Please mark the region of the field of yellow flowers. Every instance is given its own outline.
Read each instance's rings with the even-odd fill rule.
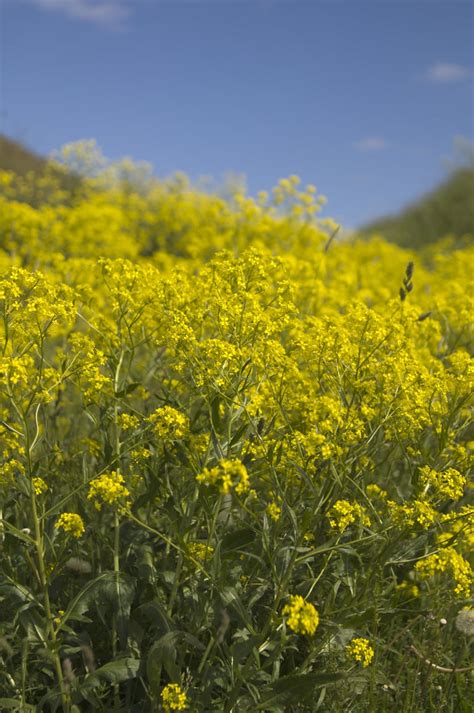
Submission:
[[[166,181],[151,180],[144,169],[125,163],[104,168],[65,191],[53,175],[40,178],[0,173],[0,503],[0,711],[79,713],[85,711],[225,713],[471,711],[474,677],[468,646],[474,633],[472,586],[473,508],[469,480],[469,453],[474,437],[470,416],[472,381],[472,247],[453,250],[449,240],[416,254],[382,241],[340,240],[333,222],[317,218],[322,202],[313,186],[302,187],[293,175],[253,200],[238,190],[226,198],[196,190],[180,174]]]

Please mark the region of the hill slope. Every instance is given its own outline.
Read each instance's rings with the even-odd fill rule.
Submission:
[[[474,233],[474,169],[468,168],[459,168],[441,185],[398,214],[381,218],[361,228],[359,232],[363,235],[380,234],[388,240],[404,247],[417,248],[434,242],[447,235],[451,235],[458,241],[467,235]]]
[[[37,178],[47,176],[52,177],[61,188],[68,191],[78,187],[80,182],[80,178],[70,172],[59,170],[52,165],[50,161],[46,158],[37,154],[20,142],[9,138],[0,134],[0,171],[10,171],[22,178],[26,177],[30,184],[34,184]],[[24,196],[22,200],[35,203],[38,202],[34,198],[30,200]]]
[[[40,174],[45,172],[48,163],[46,159],[38,155],[19,142],[2,135],[0,135],[0,169],[12,171],[19,175],[24,175],[30,171]]]

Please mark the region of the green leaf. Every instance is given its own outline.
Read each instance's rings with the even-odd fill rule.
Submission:
[[[7,575],[3,575],[8,584],[5,584],[0,587],[0,592],[4,592],[8,595],[13,595],[18,598],[23,602],[28,602],[36,605],[42,609],[43,608],[41,603],[27,587],[15,581]]]
[[[91,600],[97,587],[98,582],[109,576],[108,572],[99,575],[95,579],[88,582],[79,592],[69,604],[61,620],[61,624],[65,624],[68,619],[76,619],[81,620],[82,615],[89,609]]]
[[[226,587],[221,594],[222,601],[224,606],[232,608],[235,613],[237,613],[243,623],[251,633],[254,633],[254,628],[250,617],[248,609],[243,603],[237,591],[234,587]]]
[[[30,545],[35,545],[35,540],[26,533],[18,529],[6,520],[0,520],[0,524],[6,527],[9,532],[14,536],[21,540]]]
[[[168,615],[164,606],[160,603],[157,598],[134,609],[134,618],[139,619],[143,616],[156,630],[159,634],[167,633],[173,629],[173,623]]]
[[[36,706],[30,704],[24,703],[18,700],[7,698],[0,698],[0,710],[11,710],[16,711],[19,713],[26,713],[30,711],[33,713],[37,712]]]
[[[104,682],[115,684],[135,678],[138,672],[140,665],[140,660],[128,657],[112,661],[102,666],[86,676],[80,686],[80,688],[94,688],[100,685]]]
[[[333,673],[318,673],[296,674],[283,677],[262,691],[262,697],[261,701],[255,708],[255,710],[267,709],[272,705],[276,705],[292,701],[291,704],[302,702],[310,696],[319,687],[335,683],[345,677],[346,674],[342,672],[335,672]]]
[[[262,638],[261,634],[255,634],[246,638],[242,638],[234,642],[231,647],[232,657],[237,664],[243,663],[254,650],[257,651],[259,646],[262,642]]]
[[[132,382],[124,389],[115,393],[116,398],[121,398],[125,396],[130,394],[140,386],[140,382]]]
[[[219,461],[224,460],[224,456],[225,457],[218,439],[214,428],[212,424],[211,425],[211,438],[214,450],[215,455]]]
[[[239,442],[239,441],[243,435],[248,429],[248,425],[249,424],[245,423],[243,425],[239,427],[232,437],[229,444],[230,446],[234,446],[235,444]]]
[[[211,418],[212,430],[219,427],[221,423],[221,419],[219,411],[220,399],[217,395],[211,402]]]
[[[156,566],[155,568],[156,556],[151,545],[143,545],[138,552],[135,564],[138,572],[138,577],[149,582],[155,581],[156,577]]]
[[[166,634],[153,644],[148,654],[146,666],[148,681],[155,693],[160,688],[161,669],[164,668],[169,677],[173,681],[179,681],[180,670],[176,662],[177,654],[177,650],[176,645],[179,638],[177,632],[171,631]]]
[[[129,576],[122,573],[104,572],[93,580],[87,583],[69,605],[66,610],[61,623],[65,624],[68,619],[83,620],[84,613],[88,611],[98,602],[110,611],[116,613],[118,631],[122,646],[126,644],[127,631],[130,612],[135,590],[135,581]]]
[[[221,555],[226,555],[236,550],[241,550],[245,549],[255,541],[255,533],[252,528],[246,527],[227,534],[222,539],[220,547]]]
[[[178,681],[181,674],[181,668],[177,661],[178,655],[183,653],[186,649],[193,649],[201,651],[205,648],[197,638],[187,632],[179,631],[170,631],[165,634],[157,641],[152,646],[149,652],[146,665],[148,681],[154,692],[158,691],[160,687],[161,671],[162,666],[172,681]]]

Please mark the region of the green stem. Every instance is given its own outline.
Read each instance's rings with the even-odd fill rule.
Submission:
[[[120,585],[120,525],[118,513],[115,510],[114,517],[114,540],[113,561],[115,580],[115,585],[117,601],[117,609],[120,609],[120,600],[121,596]],[[118,638],[117,615],[116,611],[114,611],[112,617],[112,650],[113,660],[115,660],[118,649]],[[119,684],[113,684],[114,698],[114,704],[117,711],[120,707],[120,699]]]
[[[172,590],[168,604],[168,613],[171,618],[172,615],[173,607],[177,594],[179,586],[180,578],[184,560],[183,555],[179,554],[178,557],[178,561],[175,573]]]
[[[272,627],[274,617],[279,607],[291,577],[294,565],[297,558],[297,548],[296,545],[284,576],[279,586],[275,597],[273,606],[261,634],[262,641],[265,640]],[[245,680],[252,664],[253,658],[253,653],[250,653],[244,665],[239,672],[236,682],[230,694],[228,702],[225,709],[225,713],[231,713],[237,700],[239,693],[240,683]]]
[[[51,608],[48,583],[44,559],[44,547],[40,521],[38,514],[35,493],[31,484],[31,503],[35,536],[35,541],[38,563],[38,570],[41,586],[49,636],[51,643],[51,649],[60,691],[62,704],[64,713],[69,713],[70,709],[70,698],[65,686],[63,676],[61,661],[58,649],[58,643]]]
[[[31,452],[37,439],[31,443],[28,425],[26,416],[22,414],[25,434],[27,462],[31,497],[30,495],[31,508],[35,538],[35,546],[38,563],[38,572],[40,585],[42,593],[45,612],[46,616],[48,633],[51,644],[51,651],[54,663],[64,713],[69,713],[71,704],[70,697],[64,682],[62,667],[59,652],[59,643],[56,634],[49,595],[48,578],[46,572],[44,556],[44,545],[41,521],[38,512],[36,497],[33,485],[33,471],[31,459]]]

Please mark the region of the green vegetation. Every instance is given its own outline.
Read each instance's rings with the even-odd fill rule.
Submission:
[[[466,240],[466,236],[474,232],[474,168],[465,167],[456,169],[443,184],[398,214],[382,218],[360,228],[361,235],[381,235],[387,240],[401,246],[415,249],[435,242],[446,236],[452,236],[455,244],[461,244]]]
[[[317,216],[323,202],[315,188],[291,176],[254,200],[237,189],[228,200],[195,190],[183,175],[161,182],[127,160],[108,165],[92,141],[64,148],[64,168],[52,166],[45,175],[0,173],[0,710],[21,713],[344,713],[471,713],[472,685],[474,507],[472,503],[472,273],[473,248],[414,252],[378,239],[332,240],[338,226]],[[88,171],[74,190],[66,191],[60,180],[82,166]]]

